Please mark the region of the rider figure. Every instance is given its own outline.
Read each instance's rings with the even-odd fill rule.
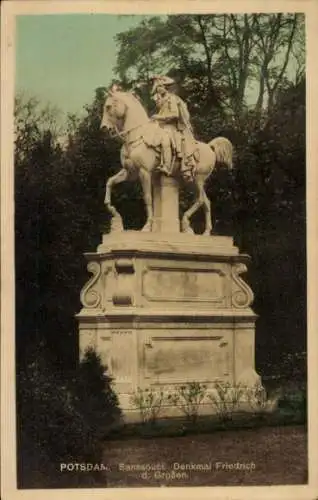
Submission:
[[[196,163],[193,155],[195,148],[195,138],[194,140],[189,114],[186,103],[178,96],[171,91],[171,86],[175,84],[174,80],[168,77],[155,77],[152,92],[155,101],[159,110],[157,114],[153,115],[152,119],[158,121],[162,128],[168,131],[168,134],[163,134],[161,143],[162,151],[162,161],[159,169],[168,175],[172,175],[173,164],[171,150],[171,145],[175,155],[181,162],[181,172],[184,177],[188,179],[193,178],[193,171]]]

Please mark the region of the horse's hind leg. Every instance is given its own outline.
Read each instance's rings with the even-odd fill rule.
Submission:
[[[196,181],[197,195],[197,196],[196,200],[192,206],[184,213],[182,220],[182,232],[193,233],[193,231],[190,225],[190,219],[194,214],[204,203],[204,191],[202,188],[201,184]]]
[[[113,230],[123,230],[122,218],[119,213],[116,209],[111,203],[111,195],[113,186],[122,182],[126,180],[128,176],[128,173],[126,169],[122,168],[118,173],[108,179],[106,186],[105,200],[104,201],[107,208],[112,215],[111,228]]]
[[[203,205],[204,210],[205,214],[205,230],[203,234],[206,235],[210,235],[212,231],[211,209],[211,203],[207,196],[207,195],[205,191],[204,186],[202,186],[202,194],[204,202]]]

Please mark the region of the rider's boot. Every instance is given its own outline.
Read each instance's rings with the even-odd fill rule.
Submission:
[[[172,172],[172,154],[170,144],[169,145],[162,148],[161,165],[160,163],[159,169],[163,174],[164,172],[167,176],[171,176]]]

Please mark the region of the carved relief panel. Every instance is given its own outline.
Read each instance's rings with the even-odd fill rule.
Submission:
[[[232,374],[232,345],[224,331],[204,333],[200,330],[196,331],[175,332],[169,331],[164,334],[154,334],[147,339],[144,346],[144,369],[145,377],[150,383],[155,382],[164,384],[177,383],[183,383],[187,381],[211,382],[216,379],[228,379]]]

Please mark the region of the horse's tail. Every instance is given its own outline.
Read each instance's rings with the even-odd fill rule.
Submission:
[[[217,163],[224,163],[227,167],[231,169],[233,165],[233,146],[231,142],[227,138],[223,137],[218,137],[209,142],[209,145],[214,152],[215,152],[216,158]]]

